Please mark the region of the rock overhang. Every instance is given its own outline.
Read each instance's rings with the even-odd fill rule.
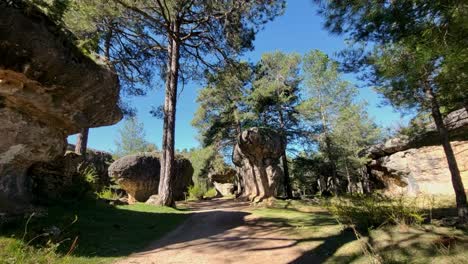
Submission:
[[[45,124],[62,128],[65,134],[77,133],[80,128],[110,125],[117,123],[122,117],[122,113],[117,104],[120,90],[118,78],[116,74],[108,64],[101,58],[86,55],[78,48],[73,43],[74,38],[72,34],[56,25],[38,10],[19,8],[3,3],[0,10],[0,106],[18,110],[25,114],[38,117]],[[44,111],[51,108],[55,111]]]

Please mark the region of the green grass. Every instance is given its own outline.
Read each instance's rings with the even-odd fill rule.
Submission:
[[[117,258],[126,256],[147,246],[149,242],[157,239],[180,224],[187,216],[184,212],[171,208],[140,204],[114,207],[98,201],[88,200],[88,201],[66,206],[57,206],[49,208],[47,216],[41,217],[32,217],[25,234],[26,220],[7,226],[3,226],[0,235],[0,263],[109,263]],[[61,230],[61,234],[57,236],[43,236],[49,227],[57,227]],[[76,244],[72,243],[76,238]]]
[[[265,221],[276,223],[279,227],[283,227],[293,237],[297,238],[296,243],[309,248],[309,252],[298,259],[298,263],[454,263],[468,263],[468,232],[445,227],[440,227],[433,225],[391,225],[369,230],[366,235],[356,234],[354,230],[340,224],[331,213],[326,210],[322,203],[314,203],[298,201],[285,201],[277,200],[264,207],[252,209],[252,213]],[[357,240],[357,235],[362,238]]]

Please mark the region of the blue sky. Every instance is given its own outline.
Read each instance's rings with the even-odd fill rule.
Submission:
[[[345,47],[344,38],[340,36],[332,35],[323,29],[323,18],[316,14],[316,7],[311,0],[288,0],[285,14],[266,25],[264,29],[257,34],[255,42],[255,50],[246,54],[245,58],[250,61],[258,61],[262,53],[278,50],[285,52],[297,52],[303,54],[313,49],[319,49],[333,57],[339,51]],[[186,85],[179,98],[177,105],[176,130],[175,144],[177,149],[196,147],[199,145],[196,139],[196,130],[190,125],[193,115],[197,108],[196,99],[200,84],[192,84]],[[131,103],[138,109],[137,116],[139,121],[144,123],[147,140],[161,147],[162,121],[153,117],[149,113],[152,106],[162,105],[164,94],[163,86],[157,88],[144,97],[132,98]],[[360,95],[358,99],[368,101],[368,111],[378,124],[385,126],[389,126],[401,121],[401,114],[388,107],[378,107],[383,102],[378,95],[369,88],[360,88]],[[122,125],[122,121],[116,125],[90,129],[89,141],[88,146],[95,149],[110,151],[115,149],[115,141],[118,136],[118,128]],[[77,136],[69,136],[69,143],[75,143]],[[346,79],[355,82],[355,76],[347,74]]]

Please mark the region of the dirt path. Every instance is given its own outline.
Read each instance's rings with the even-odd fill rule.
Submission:
[[[298,239],[288,236],[287,227],[283,227],[273,222],[266,222],[254,216],[248,212],[248,204],[236,202],[229,200],[214,200],[189,204],[190,209],[195,212],[186,222],[160,240],[156,241],[145,250],[141,252],[133,254],[127,258],[119,261],[118,264],[129,263],[145,263],[149,264],[182,263],[209,264],[216,263],[265,263],[269,264],[282,263],[301,263],[296,261],[309,249],[302,245],[297,243]]]

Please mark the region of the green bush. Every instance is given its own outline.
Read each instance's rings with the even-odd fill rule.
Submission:
[[[80,168],[78,174],[73,176],[72,183],[67,189],[60,197],[60,202],[64,202],[66,203],[81,200],[86,197],[94,196],[95,191],[96,193],[98,182],[98,177],[96,169],[92,166],[87,166],[84,164],[82,164],[83,168]]]
[[[215,188],[213,187],[211,188],[204,193],[204,198],[213,198],[217,196],[217,192]]]
[[[105,188],[99,192],[96,193],[99,198],[103,199],[112,200],[116,200],[120,198],[121,198],[117,193],[110,188],[108,187]]]
[[[205,187],[200,184],[196,184],[188,187],[188,196],[189,200],[199,200],[203,198],[206,191],[206,187]]]
[[[370,196],[358,195],[347,197],[334,198],[329,201],[328,208],[338,221],[347,226],[353,226],[360,230],[367,230],[373,228],[377,228],[384,225],[391,224],[405,224],[409,225],[414,224],[421,224],[424,220],[424,215],[422,210],[402,197],[393,199],[376,194]]]

